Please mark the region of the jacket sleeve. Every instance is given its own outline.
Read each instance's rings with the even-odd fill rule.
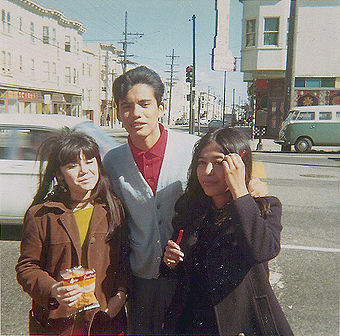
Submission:
[[[20,251],[20,255],[16,266],[17,278],[18,282],[22,286],[24,291],[28,293],[32,298],[36,302],[45,308],[47,308],[50,295],[51,288],[57,281],[46,272],[43,265],[44,245],[42,231],[37,221],[34,217],[31,210],[28,210],[25,216],[24,221]]]
[[[269,260],[277,256],[280,250],[280,236],[282,228],[281,223],[281,219],[282,207],[280,201],[275,197],[266,197],[270,205],[270,213],[266,216],[262,216],[258,206],[254,199],[248,194],[233,201],[232,214],[232,218],[235,225],[235,237],[238,244],[244,252],[245,255],[249,257],[252,263],[261,263]]]
[[[131,291],[131,272],[129,258],[129,248],[128,233],[128,229],[126,219],[123,218],[121,225],[121,236],[120,255],[117,272],[117,289]]]

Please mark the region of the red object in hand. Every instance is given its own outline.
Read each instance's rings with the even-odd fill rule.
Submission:
[[[246,152],[246,150],[243,150],[240,155],[241,158],[243,158],[243,157]]]
[[[176,244],[179,245],[180,245],[183,235],[184,231],[185,230],[181,229],[179,231],[178,237],[176,241]]]

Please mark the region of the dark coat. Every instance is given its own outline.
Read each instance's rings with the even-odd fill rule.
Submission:
[[[54,201],[46,201],[45,203],[33,206],[27,212],[24,219],[20,256],[16,268],[18,282],[33,299],[33,310],[37,320],[43,324],[39,326],[31,323],[30,328],[31,334],[39,334],[51,332],[50,328],[44,326],[44,322],[49,318],[58,323],[52,327],[52,334],[68,335],[72,329],[73,321],[65,320],[65,312],[60,308],[53,310],[49,310],[50,289],[56,282],[61,281],[60,271],[80,265],[82,258],[82,249],[80,244],[79,231],[72,210],[66,207],[63,203]],[[100,305],[100,309],[105,310],[109,299],[116,294],[118,288],[128,288],[130,275],[128,255],[126,224],[118,222],[111,240],[105,241],[108,230],[108,221],[107,212],[104,204],[95,204],[93,212],[87,240],[87,259],[88,267],[96,270],[96,278],[95,295]],[[93,317],[95,310],[85,312],[85,323],[89,324]],[[38,326],[41,330],[35,330]]]
[[[277,256],[280,250],[281,214],[281,203],[276,197],[266,197],[269,202],[271,211],[265,218],[261,215],[258,205],[250,195],[246,195],[231,202],[227,217],[223,218],[223,233],[218,235],[211,243],[206,255],[206,266],[209,284],[208,292],[212,302],[220,335],[237,335],[242,332],[246,335],[293,335],[289,325],[269,283],[269,276],[268,261]],[[178,265],[174,271],[170,271],[163,264],[162,269],[165,275],[179,278],[177,290],[167,315],[165,326],[166,333],[176,333],[176,328],[189,293],[189,283],[190,275],[194,266],[192,262],[192,251],[197,241],[196,231],[199,220],[187,206],[176,207],[179,212],[174,220],[174,241],[180,228],[184,228],[184,233],[181,248],[184,253],[184,261]]]

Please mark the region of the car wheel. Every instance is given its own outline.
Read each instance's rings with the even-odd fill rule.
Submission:
[[[282,144],[281,147],[281,152],[291,152],[291,145],[287,144]]]
[[[310,139],[308,138],[302,137],[297,140],[294,146],[295,150],[298,152],[310,152],[312,147],[312,143]]]

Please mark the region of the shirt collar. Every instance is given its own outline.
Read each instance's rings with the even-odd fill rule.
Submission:
[[[159,157],[163,157],[164,153],[164,149],[166,145],[167,135],[167,131],[162,124],[159,124],[160,132],[161,134],[159,138],[152,148],[151,148],[147,150],[142,150],[134,146],[129,135],[128,139],[128,143],[133,155],[139,156],[143,155],[147,153],[153,154],[155,156]]]

